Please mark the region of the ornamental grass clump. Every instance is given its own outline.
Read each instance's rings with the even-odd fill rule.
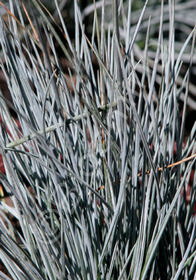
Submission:
[[[193,12],[193,6],[178,1],[151,5],[151,1],[138,4],[130,1],[111,1],[94,2],[80,10],[79,2],[75,0],[70,9],[71,29],[63,16],[63,11],[66,7],[66,1],[55,1],[55,11],[46,7],[38,0],[32,0],[29,8],[23,1],[9,1],[6,6],[7,15],[0,19],[1,66],[11,97],[9,102],[2,93],[0,100],[1,131],[0,136],[0,150],[4,168],[0,174],[1,191],[0,216],[0,258],[7,272],[0,272],[0,279],[134,279],[194,279],[196,263],[196,225],[195,206],[196,184],[195,166],[196,150],[196,122],[191,123],[191,128],[187,133],[185,124],[187,112],[196,108],[195,89],[190,75],[195,63],[195,28],[188,14]],[[12,202],[6,203],[6,195]],[[176,21],[179,29],[176,35]],[[183,24],[179,26],[183,15]]]

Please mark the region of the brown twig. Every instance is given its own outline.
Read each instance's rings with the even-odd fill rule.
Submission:
[[[183,163],[191,160],[195,158],[196,158],[196,153],[194,153],[194,154],[186,158],[176,162],[168,165],[164,167],[160,167],[157,169],[160,173],[161,172],[166,169],[179,165]],[[139,177],[143,176],[142,175],[142,171],[141,171],[136,175]],[[149,175],[150,174],[150,170],[147,170],[145,174]]]

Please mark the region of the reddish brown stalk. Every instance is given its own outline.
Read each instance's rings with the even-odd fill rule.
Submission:
[[[37,41],[39,41],[37,32],[36,31],[31,20],[26,8],[22,0],[20,0],[22,6],[27,18],[29,22],[29,24],[30,24],[34,34]]]
[[[160,167],[157,169],[160,173],[161,172],[165,169],[167,169],[181,164],[182,163],[189,161],[195,158],[196,157],[196,153],[194,153],[194,154],[186,158],[176,162],[168,165],[164,167]],[[136,175],[139,177],[143,176],[142,175],[142,171],[141,171]],[[145,174],[149,175],[150,174],[150,170],[147,170]]]
[[[6,9],[6,7],[0,0],[0,4],[6,11],[17,23],[22,29],[26,31],[28,35],[32,37],[28,30],[27,31],[26,27],[21,24],[21,23],[15,16],[7,7]],[[35,29],[34,29],[32,24],[30,23],[32,28],[35,35],[36,40],[33,41],[38,42],[39,42],[39,41],[36,35]],[[27,15],[28,20],[30,20],[28,16]],[[24,12],[26,9],[25,7],[25,9]],[[25,13],[27,16],[26,12]],[[24,10],[24,7],[23,8]]]

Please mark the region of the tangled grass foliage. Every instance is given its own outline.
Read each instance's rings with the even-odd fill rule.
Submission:
[[[190,74],[195,64],[195,31],[192,14],[195,9],[195,1],[180,2],[171,0],[166,4],[155,1],[142,1],[138,4],[127,1],[106,1],[94,2],[81,11],[78,0],[73,2],[73,16],[74,34],[69,32],[62,15],[63,4],[68,9],[65,1],[55,1],[55,11],[48,11],[39,0],[31,0],[31,7],[25,6],[25,2],[9,0],[6,4],[8,17],[1,18],[0,27],[1,65],[12,99],[11,103],[1,95],[0,110],[1,121],[0,149],[6,174],[0,173],[1,184],[12,200],[11,207],[2,197],[0,207],[0,258],[10,275],[0,272],[0,279],[51,279],[179,279],[193,279],[195,275],[196,259],[196,219],[194,215],[196,188],[196,178],[194,170],[196,146],[196,122],[185,138],[186,108],[196,109],[195,88],[190,82]],[[17,222],[16,226],[12,225],[14,217]],[[191,191],[187,197],[187,188]],[[66,68],[61,63],[66,61]],[[186,70],[181,72],[183,65]]]

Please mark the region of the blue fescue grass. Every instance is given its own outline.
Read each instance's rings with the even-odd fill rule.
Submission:
[[[186,18],[180,27],[184,31],[181,41],[175,40],[175,26],[183,16],[183,11],[188,14],[191,8],[191,0],[183,5],[179,1],[157,4],[155,11],[149,0],[144,2],[141,9],[135,11],[130,2],[107,1],[95,2],[81,11],[77,1],[74,1],[73,21],[75,33],[71,35],[65,24],[58,1],[54,1],[60,24],[56,26],[54,19],[40,1],[32,0],[33,15],[30,10],[25,11],[18,1],[14,3],[10,0],[10,14],[7,23],[0,19],[1,67],[6,78],[12,99],[12,104],[1,95],[0,111],[2,122],[0,138],[0,147],[6,174],[0,174],[1,183],[12,199],[13,207],[8,206],[2,199],[0,206],[2,217],[0,224],[0,257],[12,279],[179,279],[183,277],[193,279],[194,275],[196,246],[195,239],[196,220],[194,215],[196,178],[194,173],[189,201],[185,190],[194,171],[196,146],[195,139],[196,128],[194,124],[186,142],[184,134],[187,107],[194,108],[194,86],[190,84],[190,72],[195,62],[195,29],[190,19]],[[91,14],[91,25],[87,26],[83,24],[85,18]],[[66,72],[62,68],[62,55],[68,62]],[[181,70],[184,60],[187,64],[187,70],[183,76]],[[9,108],[16,112],[19,128]],[[17,220],[18,225],[15,229],[12,224],[12,216]],[[181,99],[184,105],[181,114],[179,103]],[[15,13],[19,18],[18,23],[13,16]]]

